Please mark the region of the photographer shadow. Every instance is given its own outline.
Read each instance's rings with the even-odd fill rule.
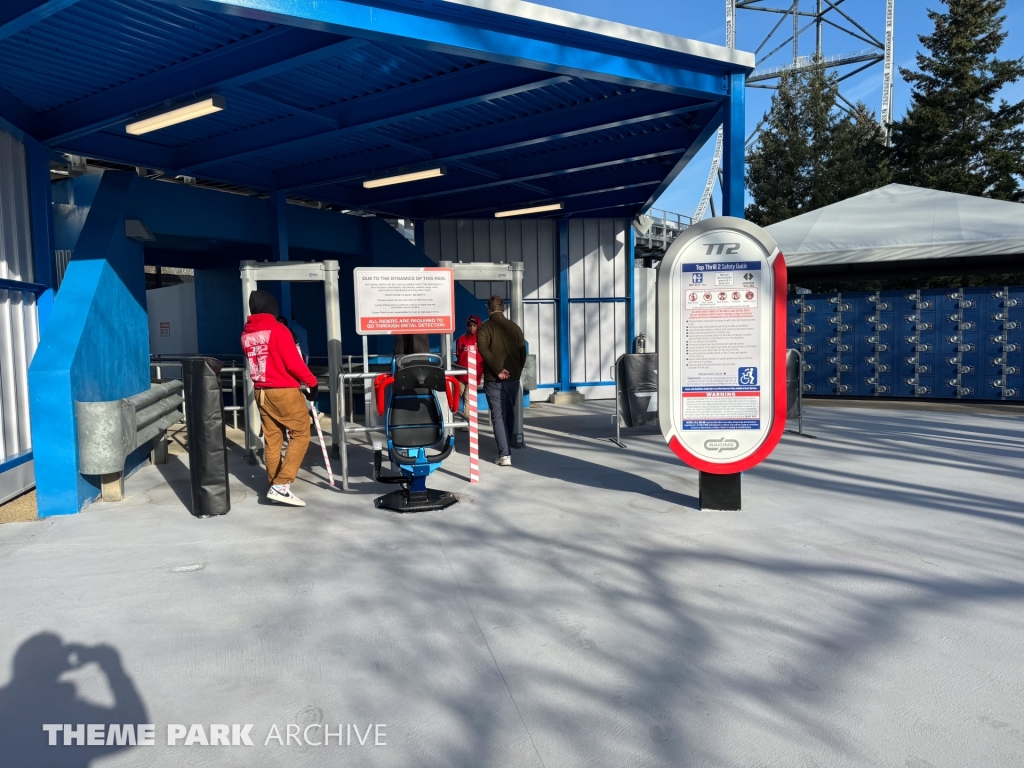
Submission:
[[[148,722],[147,710],[131,679],[123,669],[118,651],[108,645],[84,646],[64,643],[55,633],[43,632],[28,639],[19,647],[13,658],[11,680],[0,691],[0,740],[4,753],[3,764],[25,768],[88,768],[94,760],[131,748],[136,725]],[[80,697],[75,683],[60,679],[66,673],[90,663],[96,663],[104,674],[114,698],[113,707],[99,706]],[[66,746],[64,730],[54,732],[55,745],[49,745],[51,735],[42,727],[49,724],[82,726],[80,743],[71,738]],[[87,745],[89,725],[103,725],[103,745]],[[133,726],[132,738],[111,732],[110,725]]]

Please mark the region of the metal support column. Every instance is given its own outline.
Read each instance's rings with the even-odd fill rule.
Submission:
[[[724,152],[723,157],[724,178],[723,189],[723,215],[744,218],[745,152],[745,97],[746,79],[744,74],[732,74],[730,78],[730,93],[728,101],[724,104],[723,139]]]
[[[569,274],[569,221],[564,219],[558,222],[559,261],[558,304],[558,316],[559,336],[558,343],[559,365],[559,390],[568,392],[571,388],[570,342],[569,335],[570,331]]]
[[[285,192],[272,192],[270,198],[272,209],[273,235],[272,241],[273,257],[275,261],[281,262],[289,260],[289,239],[287,219],[287,197]],[[292,317],[290,287],[289,283],[282,283],[280,287],[281,291],[280,309],[282,316],[290,321]]]
[[[371,387],[367,385],[367,379],[363,379],[364,391],[364,422],[366,427],[376,426],[376,415],[373,404],[373,391]],[[369,350],[368,343],[369,337],[364,335],[362,338],[362,350],[363,360],[362,369],[364,374],[369,374]],[[452,368],[449,362],[448,368]]]
[[[522,262],[511,262],[509,266],[512,272],[511,278],[510,303],[510,319],[523,330],[524,327],[523,285],[524,271],[524,266]]]
[[[635,271],[636,267],[635,260],[635,232],[632,226],[627,226],[627,294],[628,298],[626,346],[625,353],[632,353],[635,336],[636,303],[635,288]]]
[[[24,142],[26,152],[31,222],[34,276],[23,275],[20,279],[29,280],[53,288],[56,283],[56,270],[53,245],[54,241],[51,186],[49,166],[49,148],[26,136]]]
[[[331,411],[332,452],[336,458],[340,451],[341,431],[343,427],[342,419],[339,415],[342,411],[342,400],[339,386],[341,370],[342,350],[342,338],[339,285],[339,263],[335,260],[327,260],[323,262],[324,276],[324,288],[327,329],[329,384]]]

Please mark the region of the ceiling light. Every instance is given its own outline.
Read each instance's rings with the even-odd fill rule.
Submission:
[[[446,175],[446,169],[440,166],[433,168],[390,176],[368,179],[363,182],[363,187],[368,189],[432,178],[440,177]]]
[[[500,218],[524,215],[543,212],[561,210],[565,207],[562,202],[534,206],[530,207],[496,212],[495,217]]]
[[[142,120],[128,124],[125,129],[128,134],[135,135],[140,135],[221,111],[226,108],[226,100],[221,96],[215,95],[196,102],[164,112]]]

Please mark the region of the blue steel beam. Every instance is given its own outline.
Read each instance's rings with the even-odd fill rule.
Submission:
[[[323,32],[283,27],[271,29],[127,82],[43,114],[39,119],[39,139],[48,144],[57,144],[116,124],[161,106],[169,101],[205,94],[213,89],[237,87],[313,62],[340,54],[366,44],[363,40],[345,39]]]
[[[633,91],[625,94],[468,130],[422,140],[410,145],[428,151],[433,160],[450,163],[496,152],[505,151],[605,130],[611,130],[651,120],[720,106],[717,101],[680,105],[680,97],[654,92]],[[384,167],[393,167],[395,163],[386,150],[350,157],[335,158],[309,166],[279,171],[275,177],[281,188],[307,188],[359,179]]]
[[[428,116],[452,109],[481,103],[566,81],[564,77],[551,78],[547,73],[484,64],[389,90],[378,94],[328,106],[314,112],[339,121],[343,126],[333,131],[293,118],[287,118],[200,142],[179,150],[177,162],[182,169],[198,170],[269,150],[274,150],[316,139],[334,139],[355,133],[369,131],[395,121]]]
[[[289,261],[289,237],[287,203],[287,198],[285,192],[273,192],[270,197],[272,224],[272,253],[275,261]],[[292,316],[292,311],[290,283],[283,281],[280,285],[280,314],[290,322]]]
[[[0,125],[20,139],[25,134],[31,134],[35,127],[36,114],[8,91],[0,86]]]
[[[337,128],[339,124],[336,120],[310,112],[302,108],[285,102],[279,99],[255,90],[250,86],[236,88],[229,88],[217,87],[211,91],[226,97],[229,102],[233,95],[239,96],[247,100],[258,103],[275,112],[289,115],[325,126],[330,129]]]
[[[122,136],[102,131],[58,145],[55,149],[73,154],[125,164],[161,170],[170,175],[175,175],[177,171],[174,165],[174,150],[130,136]],[[232,169],[231,177],[215,173],[202,174],[204,179],[229,184],[245,186],[262,191],[274,190],[272,173],[253,167]]]
[[[471,193],[421,201],[409,201],[416,217],[429,218],[444,215],[467,215],[474,211],[490,211],[522,205],[562,201],[590,194],[596,194],[624,188],[652,187],[660,183],[668,169],[674,165],[674,157],[669,156],[661,162],[638,163],[630,166],[617,166],[600,175],[590,174],[571,174],[550,179],[550,189],[545,197],[529,196],[509,185],[478,191]],[[376,206],[364,204],[371,210],[376,210]]]
[[[338,0],[327,3],[319,0],[161,0],[169,3],[277,23],[329,30],[375,40],[568,75],[688,95],[719,98],[728,94],[727,76],[730,71],[751,69],[582,32],[579,46],[564,42],[573,32],[517,18],[492,14],[490,19],[480,19],[467,7],[448,4],[419,3],[407,12],[399,7],[384,8]],[[498,29],[499,23],[506,29],[516,28],[516,33]]]
[[[56,270],[54,248],[54,229],[49,154],[47,148],[27,136],[24,141],[27,163],[34,274],[34,281],[50,288],[56,288]]]
[[[563,208],[557,212],[551,212],[564,216],[581,206],[593,206],[611,197],[616,201],[627,200],[639,206],[647,197],[647,190],[658,184],[661,178],[632,184],[617,184],[605,188],[589,189],[572,195],[560,195],[550,200],[524,200],[521,196],[509,195],[504,201],[492,196],[481,200],[467,201],[472,203],[471,207],[460,210],[450,204],[440,213],[434,212],[428,213],[421,209],[417,208],[414,215],[426,215],[430,218],[490,218],[495,211],[509,209],[559,200],[563,202]]]
[[[78,0],[4,0],[0,7],[0,41],[20,32],[58,12],[75,4]]]
[[[701,131],[660,184],[652,191],[650,196],[638,213],[646,213],[678,176],[716,131],[721,123],[723,107],[713,118],[704,125]]]
[[[745,150],[745,74],[736,74],[731,77],[731,90],[729,100],[724,107],[723,155],[723,215],[744,218]]]
[[[452,173],[444,178],[418,182],[416,186],[424,190],[416,194],[394,197],[394,188],[387,188],[359,197],[369,209],[394,203],[425,199],[482,190],[514,182],[536,180],[680,153],[688,148],[702,126],[679,126],[602,142],[549,152],[533,157],[510,159],[488,165],[485,169],[498,173],[503,180],[479,184],[466,185],[463,177]]]
[[[563,219],[558,222],[559,264],[558,298],[559,348],[559,389],[563,391],[571,390],[570,330],[569,289],[569,222]]]

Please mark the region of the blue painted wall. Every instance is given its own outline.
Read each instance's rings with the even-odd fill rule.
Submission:
[[[95,173],[58,182],[52,186],[54,229],[54,248],[60,250],[74,250],[89,214],[103,174]]]
[[[194,279],[196,297],[198,354],[214,356],[240,353],[240,338],[243,326],[241,292],[239,270],[237,265],[233,267],[201,268],[195,270]]]
[[[75,241],[74,252],[29,371],[30,403],[40,517],[75,513],[99,495],[98,478],[79,475],[75,402],[114,400],[136,394],[149,388],[148,358],[149,354],[142,245],[124,237],[124,218],[134,216],[132,189],[136,177],[128,172],[105,172],[96,182],[95,194],[80,229],[74,221],[63,221],[54,230]],[[128,472],[146,458],[143,448],[125,465]]]

